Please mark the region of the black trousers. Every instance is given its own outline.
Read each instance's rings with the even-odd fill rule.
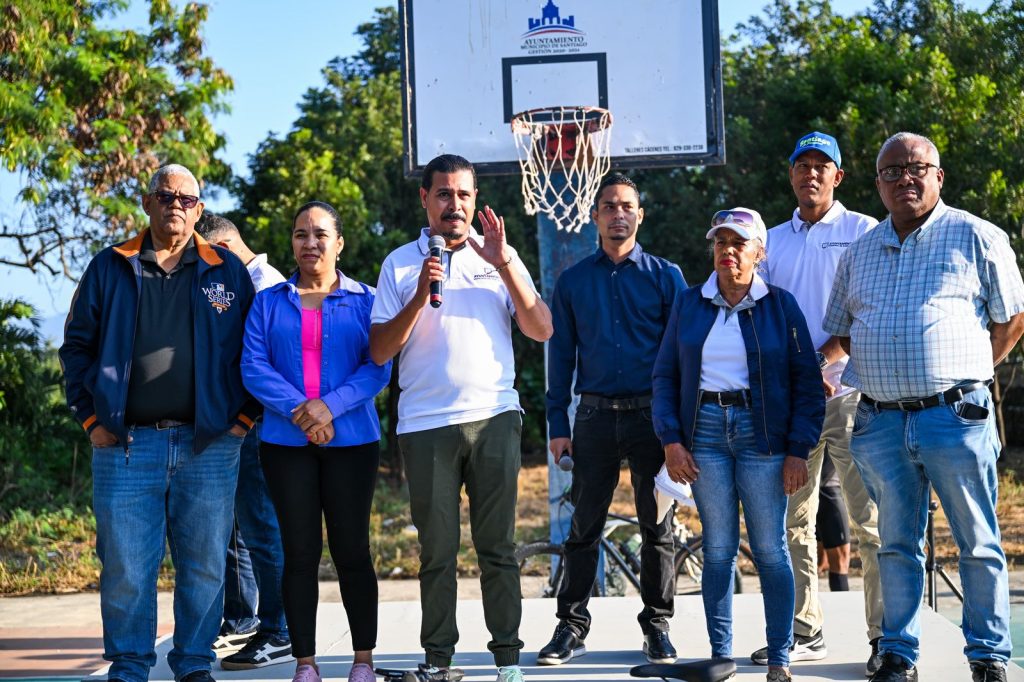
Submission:
[[[261,464],[280,525],[284,555],[282,594],[294,657],[315,656],[316,618],[318,598],[318,572],[323,546],[322,518],[326,523],[329,549],[338,574],[342,600],[348,619],[354,651],[370,650],[376,647],[378,608],[378,587],[369,546],[369,520],[379,461],[379,442],[347,447],[285,446],[262,442],[260,453]]]
[[[618,411],[581,405],[577,411],[573,437],[573,455],[575,463],[571,496],[575,506],[569,538],[565,544],[565,571],[562,586],[558,595],[558,618],[569,623],[581,638],[589,633],[591,618],[587,606],[596,581],[600,539],[618,479],[621,459],[628,459],[642,539],[640,584],[644,607],[638,617],[642,632],[667,631],[674,609],[674,554],[670,519],[658,523],[654,479],[664,461],[664,452],[654,432],[649,408],[625,411]]]

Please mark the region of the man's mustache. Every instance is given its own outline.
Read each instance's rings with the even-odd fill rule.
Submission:
[[[460,211],[453,211],[451,212],[447,212],[442,215],[442,220],[460,220],[465,221],[466,217],[465,213]]]

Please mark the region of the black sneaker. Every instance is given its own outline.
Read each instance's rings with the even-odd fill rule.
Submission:
[[[816,635],[808,636],[794,634],[794,642],[790,650],[790,662],[805,661],[815,661],[823,659],[827,656],[828,652],[823,636],[823,631],[819,631]],[[750,658],[754,665],[768,665],[768,648],[764,647],[752,653]]]
[[[215,682],[209,670],[198,670],[190,673],[181,678],[180,682]]]
[[[990,660],[971,662],[972,678],[972,682],[1006,682],[1007,680],[1005,664],[999,661]]]
[[[881,638],[877,637],[870,640],[871,650],[871,654],[867,662],[865,675],[869,678],[881,667],[882,661],[882,656],[879,652],[878,645]]]
[[[258,627],[250,631],[238,633],[232,632],[222,632],[213,643],[213,650],[216,656],[220,656],[238,651],[254,637],[258,631]]]
[[[221,667],[226,670],[244,670],[253,669],[294,660],[290,641],[288,637],[272,633],[260,632],[255,635],[240,651],[221,660]]]
[[[565,621],[560,621],[556,627],[550,642],[538,652],[537,661],[538,665],[559,665],[567,662],[573,658],[584,655],[586,651],[583,640],[576,633]]]
[[[678,657],[676,651],[671,642],[667,631],[655,631],[645,636],[642,649],[649,662],[659,664],[666,664],[675,663]]]
[[[869,682],[918,682],[918,673],[916,667],[911,664],[903,658],[893,653],[884,653],[882,657],[882,661],[878,670],[869,678]]]

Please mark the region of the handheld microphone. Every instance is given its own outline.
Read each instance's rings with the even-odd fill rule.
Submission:
[[[435,257],[443,261],[443,252],[445,245],[445,241],[443,237],[435,235],[429,238],[428,243],[429,252],[431,257]],[[437,308],[441,306],[443,299],[443,286],[441,281],[430,281],[430,304],[433,308]]]
[[[574,465],[574,461],[572,457],[567,453],[569,452],[564,452],[559,459],[557,463],[560,469],[567,472],[572,471]]]

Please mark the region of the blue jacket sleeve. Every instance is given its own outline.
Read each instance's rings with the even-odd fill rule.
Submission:
[[[572,437],[567,411],[572,399],[571,393],[577,355],[577,332],[569,295],[566,290],[570,286],[564,274],[557,280],[552,300],[553,335],[548,343],[548,387],[546,398],[549,439]]]
[[[74,294],[65,326],[63,342],[59,350],[59,357],[65,379],[67,404],[82,427],[88,432],[98,425],[92,395],[87,387],[87,378],[98,360],[101,313],[99,303],[101,298],[99,269],[101,257],[97,257],[90,262]]]
[[[305,394],[293,385],[276,370],[270,360],[270,350],[268,346],[267,331],[269,312],[273,305],[275,290],[268,289],[257,295],[247,317],[241,366],[243,383],[248,391],[265,407],[289,419],[293,409],[306,400]]]
[[[825,415],[825,401],[822,374],[817,362],[815,351],[805,319],[794,297],[784,290],[776,289],[781,297],[789,333],[788,338],[790,385],[790,421],[788,434],[789,454],[806,459],[819,440]]]
[[[663,446],[669,444],[682,442],[680,417],[680,393],[681,379],[678,344],[678,330],[681,302],[681,298],[677,295],[665,330],[654,366],[652,378],[652,416],[655,432]]]
[[[382,365],[378,365],[370,358],[368,346],[363,349],[360,366],[336,389],[320,397],[335,418],[357,406],[373,400],[376,395],[388,385],[391,373],[391,360]]]

